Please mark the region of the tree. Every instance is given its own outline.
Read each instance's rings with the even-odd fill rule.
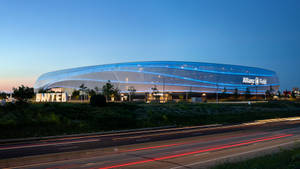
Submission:
[[[74,98],[79,97],[80,93],[80,91],[78,90],[74,90],[72,93],[72,97]]]
[[[280,99],[282,96],[281,91],[278,90],[277,95]]]
[[[85,98],[85,97],[88,93],[88,88],[83,84],[82,83],[79,87],[79,89],[81,97],[83,97],[83,101]]]
[[[271,94],[270,90],[266,90],[265,93],[266,98],[269,99],[271,95]]]
[[[294,87],[291,93],[292,98],[296,98],[298,94],[299,90],[299,88],[298,87]]]
[[[114,92],[114,87],[111,83],[109,79],[108,81],[104,86],[103,84],[102,91],[102,92],[105,97],[107,101],[111,99],[111,96],[114,94],[115,90]]]
[[[249,87],[246,88],[245,97],[246,99],[250,99],[251,97],[251,92]]]
[[[287,89],[284,91],[283,90],[284,97],[288,97],[289,93]]]
[[[6,98],[8,94],[4,92],[1,92],[0,95],[0,99],[6,99]]]
[[[49,91],[47,89],[41,88],[38,90],[38,93],[47,93]]]
[[[272,86],[270,86],[270,89],[265,91],[265,94],[267,99],[271,99],[274,95],[274,88],[273,90]]]
[[[97,94],[95,90],[92,89],[88,90],[89,97],[90,96],[92,96]]]
[[[129,101],[132,101],[136,91],[137,90],[133,87],[135,86],[131,86],[128,88],[129,96]]]
[[[160,96],[158,95],[159,91],[156,86],[155,84],[154,87],[151,88],[152,92],[152,93],[154,96],[156,101],[159,100]]]
[[[296,92],[294,91],[291,92],[291,97],[294,98],[296,98]]]
[[[113,92],[112,96],[113,96],[115,100],[120,100],[120,90],[116,87],[117,88],[113,88]]]
[[[87,91],[87,87],[83,84],[82,83],[79,87],[79,90],[83,92],[86,92]]]
[[[271,85],[270,87],[270,92],[271,96],[274,96],[275,92],[275,91],[272,87]]]
[[[94,89],[97,95],[98,94],[99,94],[100,89],[96,86]]]
[[[28,99],[33,98],[34,94],[34,89],[29,87],[24,87],[26,86],[22,85],[17,88],[13,88],[13,93],[14,97],[20,101],[27,101]]]
[[[222,96],[220,97],[225,98],[227,94],[227,90],[225,86],[222,92]]]

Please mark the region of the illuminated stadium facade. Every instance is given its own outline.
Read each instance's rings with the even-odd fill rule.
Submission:
[[[150,61],[148,62],[137,62],[110,64],[75,68],[56,71],[43,74],[38,79],[35,84],[35,91],[42,89],[62,88],[65,89],[78,89],[81,84],[83,84],[92,90],[96,87],[101,89],[103,85],[109,81],[120,89],[121,93],[127,93],[129,87],[133,86],[136,90],[137,93],[144,93],[151,92],[154,85],[160,92],[177,93],[191,92],[196,93],[222,93],[225,88],[227,93],[232,93],[237,89],[242,95],[248,88],[251,93],[263,94],[271,88],[275,91],[277,91],[279,87],[279,80],[275,72],[268,70],[259,68],[233,65],[195,62],[165,61]]]

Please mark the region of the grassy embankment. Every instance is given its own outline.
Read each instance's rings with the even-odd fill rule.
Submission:
[[[244,168],[251,169],[296,169],[300,168],[300,148],[294,148],[296,149],[289,150],[285,150],[278,153],[275,153],[270,155],[266,155],[261,157],[258,157],[251,159],[239,162],[233,163],[227,163],[216,166],[211,169],[246,169]]]
[[[0,139],[16,138],[42,136],[69,134],[91,132],[115,130],[150,127],[172,125],[184,126],[191,125],[202,125],[219,123],[228,124],[252,121],[260,119],[283,117],[299,116],[300,110],[300,103],[284,102],[264,103],[248,105],[246,104],[193,104],[187,103],[151,104],[125,103],[119,103],[109,104],[104,107],[93,107],[88,104],[60,103],[33,104],[15,105],[7,105],[0,108]]]

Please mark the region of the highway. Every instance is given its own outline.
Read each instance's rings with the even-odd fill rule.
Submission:
[[[224,126],[220,125],[200,126],[134,131],[113,133],[94,135],[47,139],[0,144],[0,168],[47,168],[51,169],[58,168],[96,168],[100,169],[119,168],[166,168],[170,169],[185,168],[206,168],[215,164],[227,161],[233,161],[252,157],[266,153],[275,152],[282,148],[297,146],[298,141],[300,141],[300,119],[288,120],[284,120],[273,120],[242,124]]]

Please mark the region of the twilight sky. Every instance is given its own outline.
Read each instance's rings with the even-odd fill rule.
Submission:
[[[234,64],[272,69],[278,73],[282,89],[300,86],[300,0],[294,0],[172,0],[60,0],[0,0],[0,59],[1,63],[0,80],[0,91],[10,91],[12,87],[22,84],[33,86],[34,82],[38,76],[45,72],[74,67],[120,62],[162,60],[191,61]]]

